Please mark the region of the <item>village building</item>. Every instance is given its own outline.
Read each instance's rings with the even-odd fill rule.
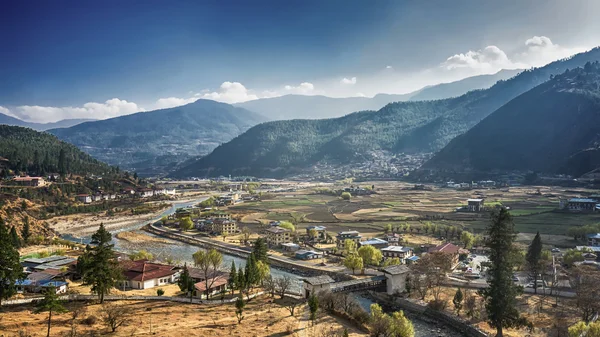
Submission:
[[[468,199],[467,202],[468,204],[467,208],[469,212],[479,212],[483,211],[484,207],[484,200],[482,199]]]
[[[140,260],[138,261],[122,261],[121,265],[123,269],[124,280],[120,281],[119,288],[142,289],[146,289],[164,285],[176,282],[180,274],[179,268],[173,266],[149,262],[146,260]]]
[[[103,200],[102,194],[95,194],[91,196],[92,202],[99,202]]]
[[[598,208],[597,207],[599,204],[597,200],[588,198],[572,198],[568,200],[566,208],[573,211],[594,211]]]
[[[358,231],[343,231],[338,233],[336,237],[337,241],[337,248],[341,250],[344,246],[344,242],[347,238],[355,242],[358,248],[358,246],[362,237]]]
[[[402,293],[406,291],[406,287],[407,279],[410,270],[407,266],[403,265],[392,265],[394,266],[389,266],[383,269],[383,272],[386,278],[386,291],[388,295],[393,295],[398,293]]]
[[[382,254],[384,258],[399,258],[402,264],[406,264],[406,259],[412,256],[413,256],[413,249],[409,247],[394,246],[390,246],[385,248],[381,249]]]
[[[451,243],[446,243],[441,245],[433,247],[429,249],[429,253],[439,252],[441,253],[450,254],[452,257],[452,264],[453,266],[457,264],[458,264],[460,254],[467,254],[470,252],[469,251],[461,248]]]
[[[209,289],[207,295],[206,286],[206,281],[201,281],[194,284],[195,289],[193,295],[195,297],[203,298],[207,299],[217,294],[226,292],[228,289],[228,276],[219,276],[208,282]]]
[[[392,234],[387,234],[385,239],[391,247],[392,246],[398,246],[402,240],[403,238],[403,236],[397,233],[390,233]]]
[[[418,262],[419,258],[420,260],[419,256],[415,255],[413,255],[405,259],[406,264],[409,265],[413,264],[414,263]]]
[[[373,238],[364,241],[360,241],[359,243],[359,247],[363,246],[367,246],[369,245],[375,247],[373,248],[381,249],[389,246],[388,242],[382,239],[377,238]]]
[[[281,246],[284,251],[293,252],[300,250],[300,246],[297,244],[290,242],[286,243],[281,244]]]
[[[327,240],[327,234],[326,227],[324,226],[310,226],[306,228],[306,232],[310,237],[310,232],[314,230],[315,232],[316,230],[316,235],[315,240],[318,241],[323,241]]]
[[[296,259],[305,260],[317,259],[322,258],[324,254],[322,252],[318,252],[310,250],[300,250],[296,251],[295,256]]]
[[[77,264],[77,259],[71,257],[55,255],[44,258],[27,258],[22,261],[21,264],[25,273],[44,272],[51,273],[55,276],[60,274],[64,274],[66,273]]]
[[[232,220],[224,219],[213,219],[212,223],[211,224],[211,232],[220,234],[225,233],[235,233],[238,231],[238,227],[236,222]]]
[[[92,198],[90,195],[86,194],[79,194],[75,196],[76,200],[82,203],[90,203],[92,202]]]
[[[307,298],[311,296],[312,294],[317,293],[321,291],[325,291],[330,289],[330,285],[335,282],[330,276],[326,275],[322,275],[320,276],[312,277],[308,277],[303,279],[303,283],[304,297]]]
[[[13,178],[13,184],[21,186],[40,187],[42,187],[46,185],[46,181],[41,177],[32,177],[26,176],[24,177],[17,177]]]
[[[276,226],[265,229],[267,245],[274,247],[280,246],[281,244],[291,242],[291,230],[277,226]]]
[[[587,236],[588,242],[588,246],[595,247],[600,247],[600,233],[596,233],[592,234],[588,234]]]
[[[154,190],[146,188],[144,189],[142,189],[137,192],[138,196],[142,197],[140,198],[145,198],[154,196]]]

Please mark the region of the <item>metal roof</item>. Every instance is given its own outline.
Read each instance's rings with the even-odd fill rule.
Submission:
[[[588,203],[596,203],[596,200],[587,198],[573,198],[569,199],[569,202],[573,202]]]
[[[383,272],[389,274],[393,275],[397,275],[407,273],[411,270],[405,265],[392,265],[394,266],[389,266],[385,268],[383,268]]]
[[[359,243],[362,245],[373,245],[384,244],[388,244],[388,241],[381,239],[377,238],[373,238],[368,240],[362,241]]]
[[[309,284],[314,285],[320,285],[334,283],[334,280],[328,275],[319,275],[321,276],[303,278],[303,281]]]
[[[386,251],[393,252],[408,252],[413,249],[409,247],[395,246],[389,246],[385,248],[382,248],[381,250],[382,252]]]

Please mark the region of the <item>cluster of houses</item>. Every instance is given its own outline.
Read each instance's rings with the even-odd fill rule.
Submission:
[[[19,186],[40,187],[46,186],[48,184],[46,180],[42,177],[18,176],[19,177],[15,177],[10,180],[10,184]]]
[[[108,193],[82,194],[75,195],[76,200],[84,204],[109,200],[113,200],[119,198],[124,198],[137,196],[141,198],[147,198],[155,196],[166,195],[176,195],[176,189],[156,188],[151,189],[149,188],[145,188],[136,190],[131,188],[127,188],[122,190],[120,194]]]
[[[446,182],[445,187],[456,189],[461,189],[482,188],[489,188],[494,187],[496,186],[496,182],[491,180],[481,180],[483,181],[466,183],[467,182],[458,183],[451,181]]]
[[[224,233],[237,233],[239,230],[238,226],[235,220],[231,219],[231,215],[229,213],[209,208],[207,208],[200,210],[196,208],[181,208],[176,211],[175,216],[178,219],[189,217],[192,220],[194,228],[200,231],[210,233],[216,235],[220,235]],[[198,217],[194,215],[199,214]]]
[[[559,200],[559,209],[571,211],[576,212],[595,212],[600,211],[600,195],[593,195],[586,198],[572,198],[567,200],[563,199]]]
[[[33,293],[37,293],[42,292],[49,288],[53,287],[59,295],[67,292],[68,287],[66,279],[76,277],[76,265],[77,261],[74,257],[60,256],[52,256],[43,258],[26,258],[21,263],[24,272],[26,276],[23,280],[16,281],[17,292],[22,293],[26,292]]]

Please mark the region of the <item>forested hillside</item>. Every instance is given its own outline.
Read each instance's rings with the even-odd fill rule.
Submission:
[[[4,157],[0,165],[5,176],[11,171],[16,174],[21,173],[27,173],[31,175],[43,175],[49,173],[58,173],[65,174],[70,173],[83,175],[88,174],[102,174],[112,170],[108,165],[93,158],[76,147],[60,140],[52,135],[27,128],[15,126],[0,125],[0,157]]]
[[[489,89],[472,91],[457,98],[420,102],[401,102],[389,104],[376,112],[362,112],[335,119],[310,121],[300,120],[266,123],[255,127],[228,143],[219,146],[209,155],[195,161],[175,172],[174,176],[201,176],[228,174],[267,176],[283,176],[298,169],[305,169],[323,161],[341,163],[370,161],[372,151],[388,151],[394,153],[418,153],[438,151],[453,138],[465,132],[507,102],[569,68],[583,66],[586,62],[600,60],[600,47],[587,52],[576,55],[571,58],[554,62],[543,67],[525,71],[507,81],[500,81]]]
[[[579,176],[600,167],[600,69],[600,65],[597,61],[593,63],[588,63],[582,68],[571,69],[559,75],[514,99],[493,113],[466,133],[454,139],[432,159],[424,165],[424,169],[431,169],[464,172],[470,170],[477,171],[508,170],[530,170],[548,173],[564,173]]]
[[[252,126],[263,121],[263,117],[247,110],[226,104],[208,100],[199,100],[193,103],[173,108],[138,113],[105,120],[84,123],[70,128],[49,130],[58,137],[79,147],[96,158],[113,165],[156,173],[166,164],[175,164],[189,157],[208,153],[221,143],[229,141]],[[166,159],[166,163],[156,163],[156,158],[162,158]]]
[[[0,124],[8,125],[13,126],[19,126],[31,128],[35,130],[42,131],[54,128],[65,127],[70,127],[87,121],[91,121],[94,119],[66,119],[51,123],[38,123],[26,122],[16,118],[9,116],[0,113]]]

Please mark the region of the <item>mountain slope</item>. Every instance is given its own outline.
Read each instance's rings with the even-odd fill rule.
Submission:
[[[600,65],[596,62],[586,64],[584,68],[577,68],[561,74],[514,99],[493,113],[466,133],[456,138],[424,165],[424,169],[444,169],[453,171],[530,170],[548,173],[566,173],[578,176],[600,167],[600,163],[598,154],[600,149]]]
[[[85,123],[69,128],[48,130],[52,134],[81,148],[96,158],[114,165],[135,168],[137,161],[141,163],[140,169],[147,169],[147,162],[160,166],[152,161],[156,157],[167,156],[169,163],[180,161],[190,156],[204,155],[221,143],[226,142],[254,125],[263,121],[263,117],[252,112],[226,104],[208,100],[199,100],[193,103],[178,107],[147,112],[142,112],[110,119]]]
[[[16,126],[27,127],[39,131],[43,131],[54,128],[59,128],[70,127],[88,121],[93,121],[93,119],[66,119],[51,123],[38,123],[26,122],[16,118],[0,113],[0,124],[3,125]]]
[[[432,101],[392,103],[376,112],[362,112],[335,119],[314,121],[269,122],[255,127],[228,143],[218,147],[209,155],[187,165],[172,174],[179,177],[228,174],[266,176],[283,176],[301,170],[305,170],[318,163],[363,163],[374,159],[373,152],[382,151],[390,153],[420,153],[437,151],[443,147],[453,138],[463,133],[513,98],[548,80],[551,75],[563,73],[565,69],[583,65],[588,61],[600,60],[600,47],[587,52],[579,54],[569,59],[557,61],[543,67],[525,71],[507,81],[500,81],[489,89],[472,91],[457,98]]]
[[[457,97],[473,90],[489,88],[497,82],[501,80],[506,80],[516,75],[524,70],[508,70],[504,69],[494,74],[469,77],[461,80],[448,83],[443,83],[425,88],[410,97],[409,101],[433,100]]]
[[[65,170],[69,173],[79,174],[83,175],[90,174],[101,174],[110,171],[109,166],[93,158],[76,147],[68,143],[64,142],[49,134],[22,127],[14,126],[0,125],[0,156],[9,160],[7,162],[3,161],[1,164],[10,170],[40,174],[44,173],[60,172],[59,165],[59,161],[61,150],[64,154],[65,160]]]

